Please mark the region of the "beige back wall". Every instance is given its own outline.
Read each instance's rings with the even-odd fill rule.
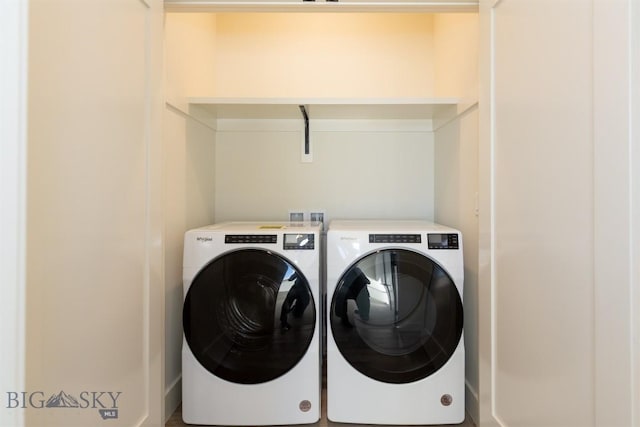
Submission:
[[[321,125],[324,129],[311,132],[313,163],[301,163],[300,158],[301,132],[293,130],[246,130],[218,131],[216,140],[215,215],[216,221],[235,220],[286,220],[290,209],[326,209],[326,218],[415,218],[432,219],[434,210],[434,157],[433,136],[431,132],[412,130],[387,132],[341,128],[327,124]]]
[[[360,14],[324,13],[286,14],[236,14],[217,14],[217,40],[216,97],[337,97],[434,96],[433,26],[433,14]]]

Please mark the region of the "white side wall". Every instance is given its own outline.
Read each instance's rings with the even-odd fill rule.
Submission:
[[[435,199],[434,197],[435,221],[457,228],[462,231],[464,242],[465,277],[464,286],[465,330],[466,404],[467,412],[477,423],[479,419],[479,350],[478,346],[479,258],[478,186],[479,166],[478,152],[479,114],[477,105],[435,131],[434,177]],[[463,104],[476,103],[479,89],[479,76],[478,71],[479,23],[478,14],[439,14],[434,17],[434,34],[436,94],[440,96],[455,94],[463,99]]]
[[[169,417],[175,410],[181,400],[181,365],[183,289],[182,276],[183,240],[185,230],[214,223],[214,196],[215,134],[212,129],[168,105],[164,113],[163,129],[165,156],[164,166],[165,174],[165,196],[164,205],[165,227],[165,358],[165,417]]]
[[[160,197],[162,163],[158,112],[161,53],[157,41],[161,39],[162,2],[154,0],[94,1],[82,7],[74,0],[33,0],[29,2],[27,209],[26,216],[27,249],[26,258],[26,383],[27,401],[24,412],[27,425],[82,426],[102,424],[101,405],[118,410],[117,418],[106,421],[113,426],[161,425],[162,421],[163,350],[162,345],[163,305],[161,255],[162,240]],[[74,397],[81,407],[60,409],[38,407],[60,391]],[[94,402],[92,392],[112,392]]]
[[[215,82],[216,48],[216,14],[177,14],[165,14],[165,85],[166,103],[163,111],[164,179],[164,201],[163,205],[165,242],[164,250],[165,302],[164,306],[165,316],[164,328],[165,378],[164,389],[165,419],[169,418],[181,401],[181,350],[183,341],[182,320],[183,291],[182,278],[183,239],[186,230],[215,222],[214,209],[215,193],[215,155],[216,137],[215,130],[191,116],[187,98],[213,90]]]
[[[464,243],[465,278],[464,283],[464,313],[466,372],[466,410],[477,423],[479,416],[478,325],[478,270],[479,266],[478,249],[478,218],[477,214],[478,172],[478,108],[474,108],[435,132],[435,221],[458,229],[462,232]]]

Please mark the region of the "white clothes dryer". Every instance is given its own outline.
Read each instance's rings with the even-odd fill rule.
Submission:
[[[232,222],[191,230],[185,233],[183,281],[184,286],[182,367],[183,421],[190,424],[240,425],[276,425],[316,423],[320,417],[321,370],[320,333],[321,310],[320,305],[320,225],[308,223],[276,223]]]
[[[334,221],[330,223],[327,235],[327,320],[328,324],[327,355],[327,414],[330,421],[347,423],[412,425],[463,423],[465,416],[465,378],[463,324],[463,262],[461,233],[454,229],[424,221]]]

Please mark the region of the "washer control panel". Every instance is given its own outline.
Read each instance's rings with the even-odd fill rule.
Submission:
[[[311,233],[285,233],[283,241],[283,250],[313,250],[315,247],[315,235]]]
[[[229,235],[225,235],[225,243],[228,244],[273,244],[277,243],[277,235],[265,234],[244,234],[240,235],[233,234]]]

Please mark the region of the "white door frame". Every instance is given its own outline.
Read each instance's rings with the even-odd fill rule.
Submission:
[[[636,427],[640,426],[640,3],[636,1],[630,1],[629,5],[630,9],[630,71],[630,120],[631,182],[631,227],[632,231],[631,240],[631,293],[632,297],[631,304],[632,315],[630,336],[632,341],[632,370],[633,378],[632,382],[631,399],[633,403],[632,414],[632,421]]]
[[[25,237],[26,115],[28,3],[20,0],[3,0],[0,4],[0,114],[0,238],[0,307],[1,318],[0,376],[3,392],[24,390],[25,349],[25,255]],[[23,426],[23,411],[7,409],[5,405],[0,405],[0,425]]]

